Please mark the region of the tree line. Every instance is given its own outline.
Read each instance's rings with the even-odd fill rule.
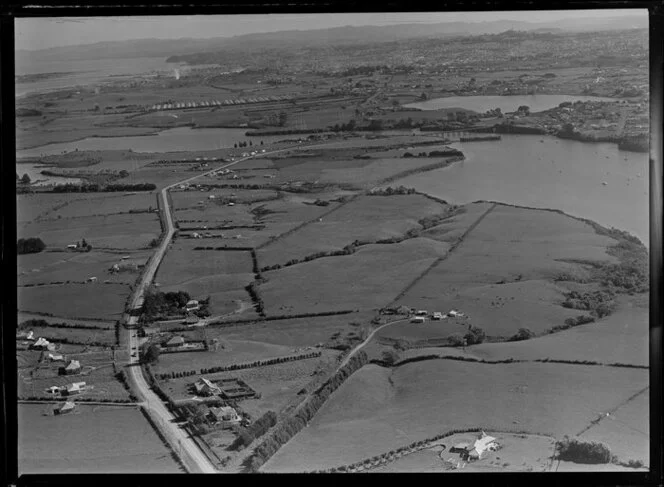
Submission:
[[[237,434],[237,437],[229,447],[230,450],[238,450],[246,447],[252,443],[256,439],[262,436],[273,426],[277,424],[277,414],[273,411],[268,411],[249,426],[245,428],[240,428]]]
[[[67,183],[60,185],[56,185],[49,191],[52,193],[81,193],[104,192],[135,191],[152,191],[156,189],[156,185],[152,183],[120,184],[113,184],[101,185],[96,183],[84,184],[79,184]]]
[[[273,431],[254,451],[245,461],[245,469],[250,472],[255,472],[288,441],[296,434],[303,429],[334,391],[349,377],[368,362],[368,356],[363,350],[352,357],[346,365],[339,370],[310,395],[301,405],[296,413],[277,424]]]
[[[159,374],[159,379],[170,379],[196,375],[203,375],[216,373],[220,372],[240,370],[245,369],[272,365],[307,359],[320,357],[323,353],[320,351],[315,351],[310,353],[264,360],[259,360],[248,363],[233,364],[225,366],[219,366],[208,368],[202,368],[198,371],[194,370],[181,372],[172,372]]]

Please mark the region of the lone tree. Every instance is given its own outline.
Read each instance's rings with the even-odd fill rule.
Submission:
[[[26,174],[25,173],[21,179],[21,183],[27,185],[31,183],[31,179],[27,173]]]
[[[529,115],[530,113],[530,109],[528,106],[524,105],[518,107],[518,112],[521,112],[525,114],[525,115]]]
[[[471,325],[468,332],[464,335],[464,339],[465,339],[468,345],[480,344],[485,340],[486,336],[484,330],[478,327],[475,327]]]
[[[145,363],[151,364],[157,362],[160,354],[160,350],[159,346],[155,344],[150,344],[145,350],[143,356]]]

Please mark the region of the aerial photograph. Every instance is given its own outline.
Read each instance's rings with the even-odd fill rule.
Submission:
[[[650,472],[649,321],[649,182],[650,114],[648,10],[644,9],[467,12],[287,13],[15,18],[15,44],[18,474],[359,473]]]

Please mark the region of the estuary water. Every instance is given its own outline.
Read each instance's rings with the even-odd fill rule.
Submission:
[[[502,135],[501,141],[468,142],[451,144],[464,152],[466,159],[445,168],[404,178],[398,183],[436,196],[456,204],[463,204],[479,200],[490,200],[531,207],[559,209],[571,215],[590,219],[602,225],[628,231],[638,237],[648,246],[649,222],[648,153],[620,151],[615,143],[589,143],[560,139],[550,136],[526,135]]]

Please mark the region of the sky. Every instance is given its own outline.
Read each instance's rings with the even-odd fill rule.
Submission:
[[[496,20],[514,20],[532,22],[547,22],[571,18],[642,17],[647,19],[647,10],[608,10],[604,10],[491,12],[417,12],[350,14],[273,14],[213,16],[209,15],[191,16],[115,17],[24,18],[16,19],[15,30],[16,34],[15,49],[35,50],[54,47],[110,41],[151,38],[199,38],[226,37],[259,32],[273,32],[287,30],[309,30],[344,26],[385,25],[408,23],[481,22]]]

